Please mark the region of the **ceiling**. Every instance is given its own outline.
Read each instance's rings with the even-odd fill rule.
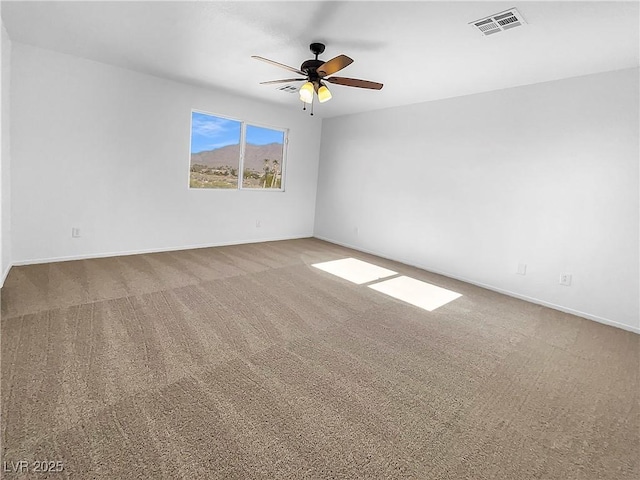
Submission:
[[[187,83],[216,88],[273,103],[302,108],[297,94],[278,91],[274,85],[259,85],[260,81],[296,77],[289,72],[249,58],[255,54],[298,68],[303,61],[312,57],[308,44],[319,40],[328,46],[321,59],[326,60],[343,53],[356,60],[337,75],[377,81],[386,84],[381,92],[332,85],[333,100],[316,107],[316,115],[327,117],[470,94],[612,70],[639,67],[639,2],[361,2],[119,2],[2,2],[2,20],[12,40]],[[515,7],[528,24],[486,37],[468,25],[474,20]]]

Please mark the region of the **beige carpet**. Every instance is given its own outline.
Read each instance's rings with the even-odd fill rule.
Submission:
[[[639,336],[314,239],[300,240],[29,266],[13,268],[2,291],[1,353],[2,455],[4,471],[21,460],[64,461],[64,472],[50,475],[2,473],[4,478],[143,479],[323,479],[327,478],[506,479],[636,479],[640,478]],[[455,291],[464,296],[430,313],[313,268],[310,264],[352,256]]]

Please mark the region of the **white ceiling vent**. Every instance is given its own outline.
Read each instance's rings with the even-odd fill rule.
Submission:
[[[486,36],[516,27],[520,26],[526,23],[521,15],[515,7],[506,11],[501,12],[469,23],[473,28],[479,30],[482,34]]]
[[[276,89],[278,90],[290,93],[294,93],[298,92],[299,89],[295,86],[291,85],[287,85],[279,87]]]

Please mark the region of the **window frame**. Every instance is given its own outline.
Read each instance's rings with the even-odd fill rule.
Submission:
[[[218,114],[199,109],[191,108],[190,117],[188,169],[187,168],[188,179],[187,186],[190,191],[247,191],[270,192],[285,192],[286,175],[288,163],[288,158],[289,129],[255,122],[250,122],[232,117]],[[193,129],[193,113],[197,113],[240,123],[239,155],[238,172],[238,182],[236,188],[205,188],[191,187],[191,152]],[[244,164],[246,141],[246,132],[247,126],[250,126],[278,131],[283,133],[282,157],[281,168],[281,188],[261,188],[247,187],[243,186],[244,172]]]
[[[262,191],[285,192],[285,182],[287,162],[288,129],[250,122],[244,122],[243,120],[241,127],[241,136],[242,140],[241,151],[241,167],[238,188],[239,190],[254,191]],[[281,170],[281,188],[260,188],[244,187],[242,183],[244,175],[244,163],[246,140],[246,126],[250,126],[278,131],[283,133],[282,157]]]

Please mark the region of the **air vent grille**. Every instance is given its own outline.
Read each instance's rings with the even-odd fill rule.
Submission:
[[[276,89],[282,91],[289,93],[294,93],[298,92],[298,88],[296,86],[290,85],[287,85],[279,87]]]
[[[485,36],[491,35],[503,31],[522,25],[526,23],[521,15],[516,8],[512,8],[512,9],[495,14],[469,23],[473,28],[481,32]]]

